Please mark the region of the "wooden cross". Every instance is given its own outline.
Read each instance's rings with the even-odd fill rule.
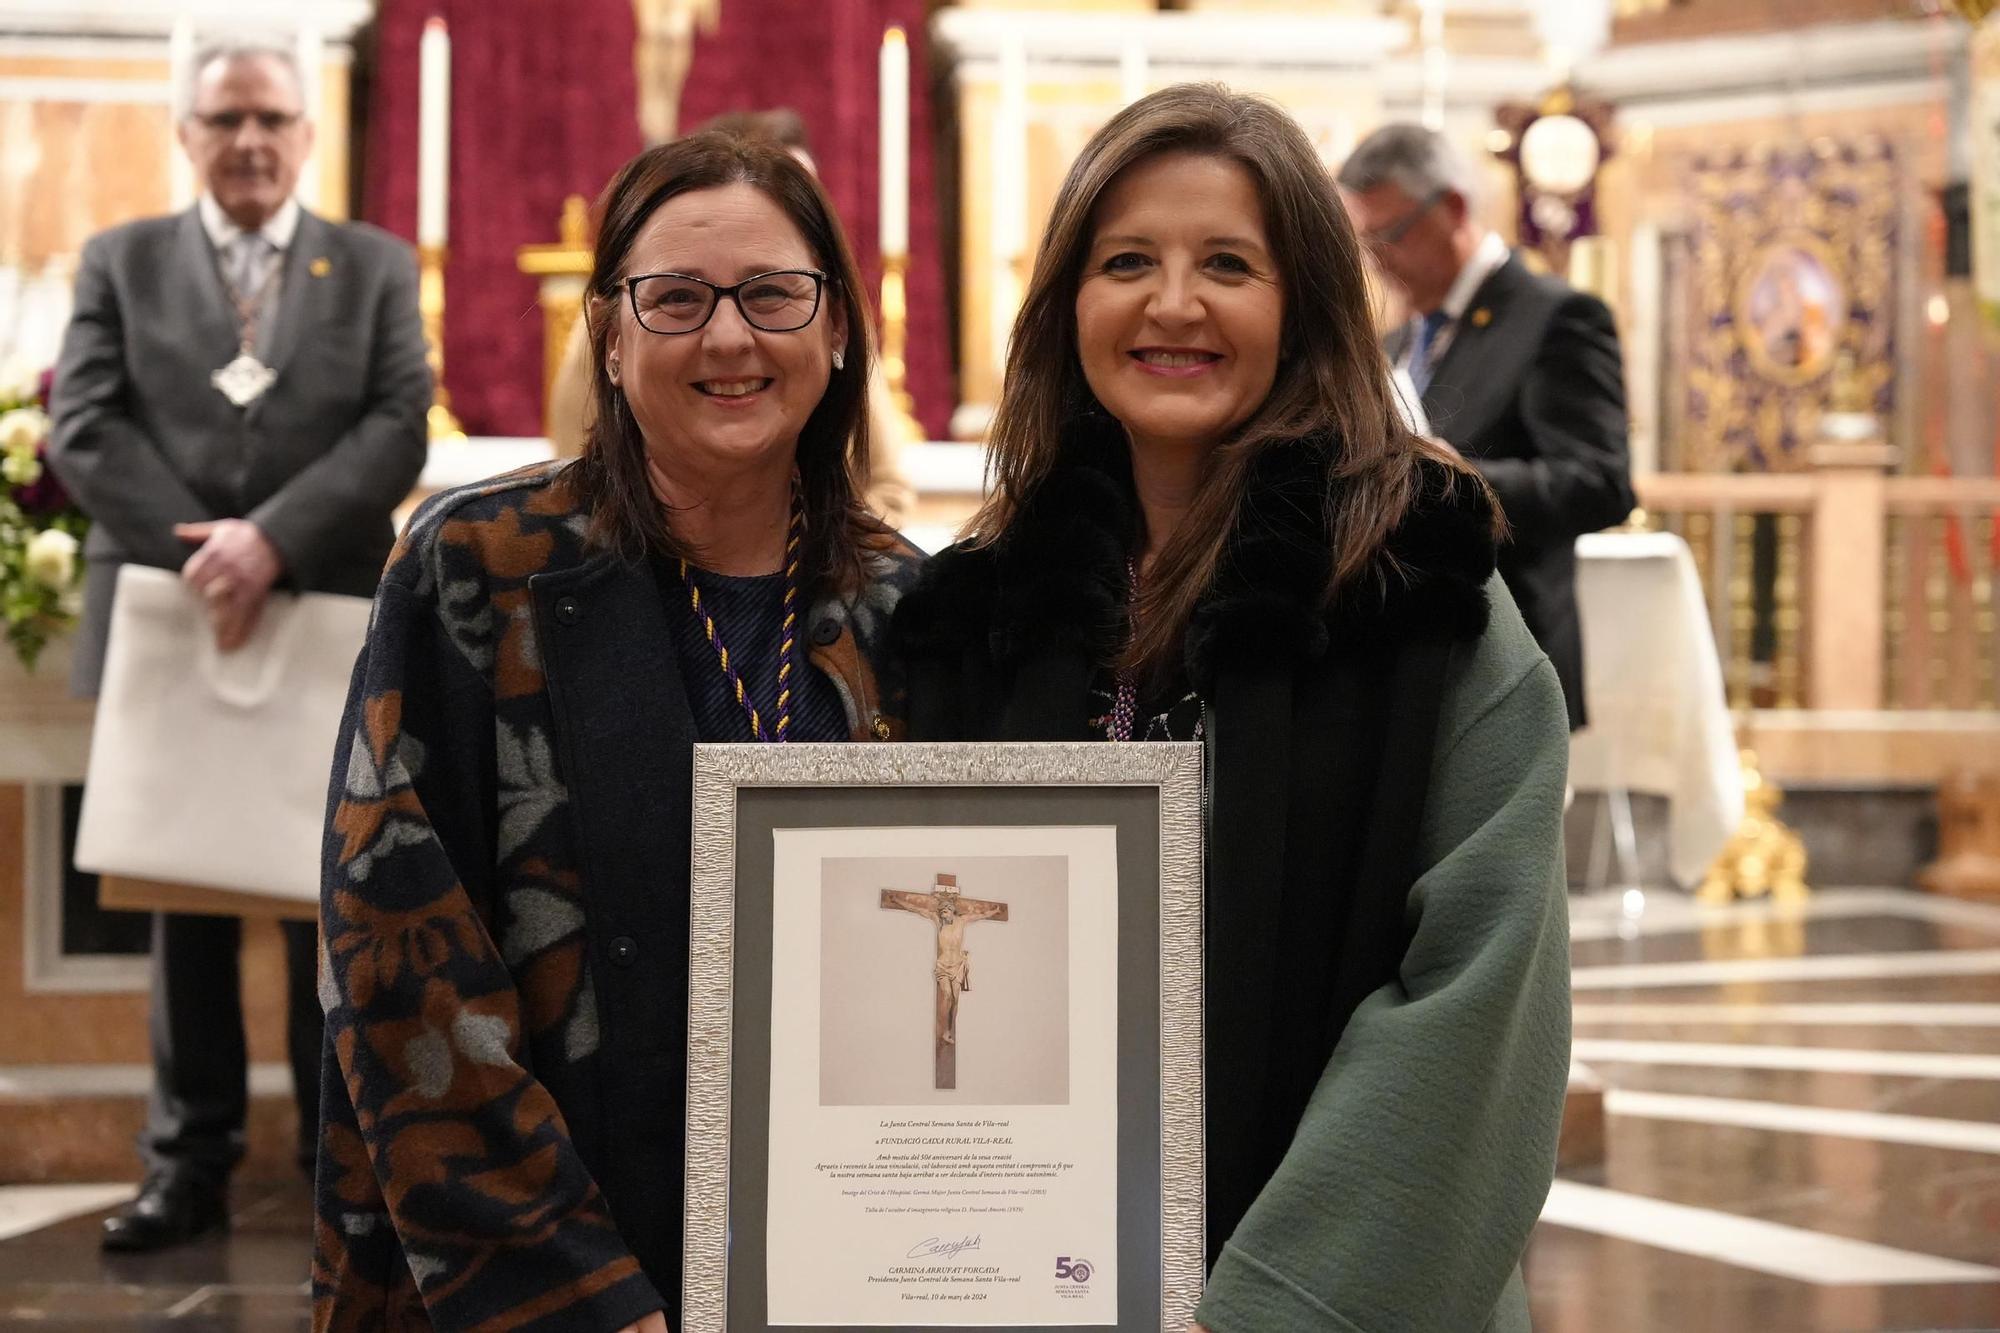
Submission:
[[[881,908],[907,911],[930,920],[938,927],[934,973],[936,985],[934,1029],[935,1043],[935,1088],[956,1089],[956,1025],[960,992],[969,990],[969,952],[962,947],[965,926],[980,920],[1008,921],[1008,904],[960,897],[955,874],[939,874],[932,892],[924,894],[882,889]]]

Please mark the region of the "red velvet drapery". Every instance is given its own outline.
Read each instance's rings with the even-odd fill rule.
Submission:
[[[377,12],[377,69],[371,105],[363,216],[412,240],[415,232],[419,38],[429,16],[445,17],[452,41],[451,138],[445,350],[445,372],[454,410],[471,434],[538,435],[542,430],[542,327],[534,282],[515,267],[519,246],[553,241],[564,198],[574,192],[594,200],[610,177],[639,147],[633,69],[634,18],[630,0],[381,0]]]
[[[519,246],[552,240],[564,197],[576,192],[594,200],[615,170],[639,148],[633,66],[634,17],[628,0],[380,0],[376,86],[371,103],[363,216],[410,239],[415,227],[419,40],[425,20],[436,13],[450,24],[453,72],[445,368],[454,408],[471,434],[529,435],[541,431],[541,329],[533,282],[514,267]],[[722,0],[718,29],[698,38],[678,119],[689,128],[722,111],[789,105],[806,119],[815,157],[875,293],[879,279],[877,248],[877,56],[883,28],[900,22],[912,41],[909,387],[928,435],[942,439],[954,402],[933,181],[923,0]]]
[[[722,0],[717,31],[698,37],[680,105],[679,125],[690,129],[720,112],[790,105],[806,122],[818,167],[871,285],[871,307],[879,293],[878,218],[878,56],[882,33],[891,23],[903,25],[911,42],[911,179],[908,386],[929,439],[943,439],[955,401],[933,183],[924,0]]]

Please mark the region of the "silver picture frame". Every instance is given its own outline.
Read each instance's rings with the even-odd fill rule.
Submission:
[[[1121,1074],[1117,1094],[1118,1118],[1143,1125],[1146,1145],[1157,1122],[1158,1292],[1138,1279],[1120,1283],[1116,1329],[1123,1333],[1183,1333],[1193,1320],[1205,1275],[1203,1046],[1202,759],[1198,743],[1054,743],[696,746],[694,779],[682,1328],[687,1333],[735,1333],[764,1326],[761,1302],[732,1301],[732,1245],[751,1282],[745,1239],[771,1205],[767,1196],[752,1217],[732,1217],[732,1168],[769,1186],[753,1153],[733,1164],[731,1135],[737,1124],[737,1077],[755,1073],[755,1051],[770,1052],[770,1033],[738,1032],[744,1011],[755,1012],[756,986],[738,971],[753,967],[759,940],[737,933],[753,917],[772,931],[769,906],[760,917],[741,908],[773,893],[766,851],[762,884],[738,881],[774,829],[897,826],[1016,825],[1023,810],[1040,811],[1049,825],[1101,826],[1103,809],[1119,813],[1119,896],[1136,891],[1134,917],[1120,905],[1118,950],[1142,965],[1120,968],[1118,1003],[1148,1025],[1151,1002],[1129,1003],[1125,972],[1157,988],[1157,1042],[1128,1043],[1122,1016],[1118,1036],[1120,1070],[1133,1049],[1157,1053],[1157,1104],[1143,1104],[1134,1079]],[[1129,919],[1149,923],[1157,915],[1156,937],[1128,941]],[[769,991],[770,945],[764,944],[762,977]],[[1123,1257],[1129,1229],[1121,1224],[1119,1248]],[[948,1321],[904,1327],[957,1327]],[[1150,1184],[1131,1182],[1148,1199]]]

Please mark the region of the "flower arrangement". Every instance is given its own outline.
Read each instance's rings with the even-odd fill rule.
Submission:
[[[89,523],[45,462],[51,423],[46,411],[52,374],[10,371],[0,371],[0,624],[16,657],[31,671],[48,640],[74,626],[82,603],[80,548]]]

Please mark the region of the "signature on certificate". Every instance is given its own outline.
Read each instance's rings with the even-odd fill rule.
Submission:
[[[921,1241],[908,1251],[907,1258],[935,1257],[952,1258],[965,1251],[980,1249],[981,1236],[973,1235],[954,1240],[946,1240],[935,1237]]]

